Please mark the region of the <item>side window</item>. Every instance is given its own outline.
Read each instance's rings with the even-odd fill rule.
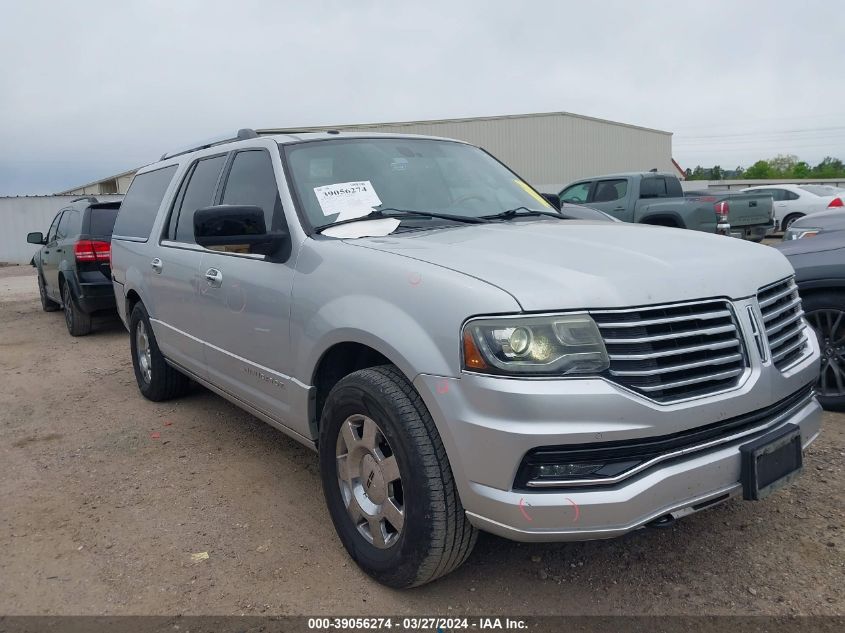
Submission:
[[[668,197],[684,197],[682,186],[680,182],[677,178],[666,178],[665,180],[667,189],[667,193]]]
[[[204,159],[196,163],[185,187],[181,202],[178,208],[178,217],[174,239],[179,242],[194,243],[193,217],[195,210],[212,205],[220,172],[226,159],[225,154],[215,157]]]
[[[563,190],[560,194],[561,201],[563,202],[577,204],[583,203],[587,201],[592,182],[584,182],[572,185]]]
[[[63,214],[57,226],[55,238],[57,240],[63,240],[70,236],[72,227],[72,217],[76,212],[74,210],[68,209]]]
[[[800,196],[794,192],[787,190],[782,190],[783,196],[783,200],[791,201],[793,200],[797,200],[801,197]]]
[[[236,153],[224,186],[221,204],[234,205],[257,205],[264,210],[266,227],[268,231],[278,228],[284,224],[281,202],[270,156],[265,150],[252,150]]]
[[[69,209],[65,214],[60,225],[60,229],[64,234],[64,239],[78,237],[82,231],[82,226],[83,212],[77,209]]]
[[[622,199],[627,196],[627,180],[623,179],[617,179],[613,180],[608,180],[598,181],[593,196],[592,202],[609,202]]]
[[[141,174],[135,176],[120,207],[114,230],[114,235],[121,236],[148,239],[153,225],[166,191],[177,169],[176,165],[167,167]]]
[[[55,217],[49,228],[46,239],[46,242],[49,243],[56,239],[56,230],[63,212],[61,210]]]
[[[666,197],[667,191],[665,178],[661,177],[642,178],[640,189],[640,199],[649,198]]]

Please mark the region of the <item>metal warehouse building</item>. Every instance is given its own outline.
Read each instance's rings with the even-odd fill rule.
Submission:
[[[672,133],[563,112],[548,113],[386,123],[323,126],[303,128],[287,128],[277,130],[289,133],[325,130],[388,132],[441,136],[464,140],[484,148],[508,165],[540,191],[556,192],[565,184],[583,177],[623,171],[646,171],[653,168],[663,171],[672,171]],[[60,193],[75,195],[125,193],[135,172],[129,171]],[[162,152],[173,148],[163,147]]]

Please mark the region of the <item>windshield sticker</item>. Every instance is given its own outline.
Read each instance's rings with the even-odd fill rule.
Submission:
[[[372,212],[374,207],[382,205],[382,203],[369,180],[363,181],[339,183],[313,188],[322,211],[325,216],[337,215],[336,221],[351,219],[364,216]]]
[[[393,171],[403,171],[407,169],[409,161],[405,158],[394,158],[391,163],[390,166]]]
[[[370,220],[330,227],[322,231],[322,235],[339,238],[381,237],[388,235],[397,229],[400,223],[400,219],[390,218]]]
[[[521,187],[524,191],[530,195],[536,200],[545,208],[552,208],[552,205],[548,203],[545,199],[526,183],[519,179],[514,179],[514,182]]]

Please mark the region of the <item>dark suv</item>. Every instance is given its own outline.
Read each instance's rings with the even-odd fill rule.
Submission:
[[[27,234],[27,242],[44,245],[33,257],[32,264],[38,269],[38,282],[42,306],[45,311],[54,311],[64,307],[66,326],[72,336],[83,336],[91,331],[91,318],[94,313],[115,309],[110,263],[111,237],[120,202],[98,202],[95,197],[77,199],[57,213],[45,237],[40,231]]]

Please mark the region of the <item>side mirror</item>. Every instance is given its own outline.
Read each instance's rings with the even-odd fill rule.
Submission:
[[[31,232],[27,234],[27,242],[33,244],[43,245],[46,243],[42,232]]]
[[[557,210],[561,210],[561,200],[558,194],[550,193],[542,193],[541,196],[550,204]]]
[[[220,205],[198,209],[194,215],[194,234],[197,245],[214,250],[232,250],[218,247],[240,247],[245,252],[270,255],[279,253],[290,238],[286,231],[267,232],[264,213],[260,207],[251,205]]]

